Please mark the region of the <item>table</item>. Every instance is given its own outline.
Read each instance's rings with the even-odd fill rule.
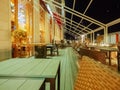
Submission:
[[[31,79],[25,78],[27,79],[23,78],[11,78],[13,79],[9,78],[0,78],[0,90],[45,90],[45,79],[44,78],[36,79]]]
[[[107,47],[105,48],[100,48],[100,50],[106,52],[107,53],[108,52],[109,65],[111,65],[111,52],[115,52],[119,50],[117,48],[113,48]]]
[[[87,45],[88,49],[93,50],[94,50],[96,46],[94,45]]]
[[[35,59],[33,60],[29,59],[31,60],[24,59],[18,60],[10,59],[12,60],[3,61],[5,62],[0,62],[0,77],[15,77],[19,78],[17,77],[22,78],[45,78],[45,82],[50,82],[50,90],[55,90],[56,86],[55,88],[56,84],[55,86],[56,83],[55,82],[58,74],[58,83],[57,81],[58,90],[60,90],[60,60],[43,59]]]
[[[46,49],[50,49],[51,55],[52,57],[53,53],[54,45],[50,44],[48,44],[47,46],[46,44]]]

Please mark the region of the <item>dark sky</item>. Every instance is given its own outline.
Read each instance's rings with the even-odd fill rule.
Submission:
[[[85,14],[86,15],[99,21],[106,24],[107,23],[108,23],[116,19],[120,18],[120,0],[93,0],[92,4],[91,5]],[[75,10],[80,12],[83,13],[88,4],[90,0],[76,0],[74,1],[76,1],[75,8],[74,8]],[[108,29],[110,29],[109,32],[120,31],[120,24],[113,26]],[[73,2],[74,0],[69,0],[65,0],[66,5],[65,3],[65,5],[71,8],[73,7]],[[78,18],[78,17],[73,15],[73,20],[79,23],[81,19],[82,18]],[[86,26],[91,22],[88,22],[84,20],[83,20],[82,24]],[[92,29],[94,29],[98,27],[99,26],[95,26],[94,24],[89,27]],[[71,20],[71,15],[70,13],[66,13],[66,17],[70,18]]]
[[[104,23],[107,23],[114,20],[118,18],[120,18],[120,0],[93,0],[93,2],[90,7],[86,13],[86,15],[87,15],[95,19]]]
[[[86,13],[86,15],[95,19],[104,23],[107,23],[118,18],[120,18],[120,0],[93,0],[93,1]],[[75,8],[75,10],[80,12],[83,13],[88,4],[90,0],[76,0],[74,1],[76,1]],[[73,2],[74,0],[69,0],[65,0],[66,4],[66,6],[70,7],[71,9],[73,6]],[[70,17],[70,15],[67,16]]]

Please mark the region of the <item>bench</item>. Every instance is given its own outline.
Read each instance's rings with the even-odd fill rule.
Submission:
[[[45,79],[44,78],[36,79],[32,79],[28,78],[30,79],[26,78],[1,78],[0,76],[0,90],[45,90]]]

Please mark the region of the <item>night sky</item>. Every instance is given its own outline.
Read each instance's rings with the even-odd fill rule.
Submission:
[[[93,0],[92,4],[91,5],[86,13],[86,15],[87,15],[101,22],[106,23],[107,23],[114,20],[118,18],[120,18],[120,0]]]
[[[86,15],[99,21],[105,24],[106,24],[116,19],[120,18],[120,0],[93,0],[93,1],[90,6],[89,8],[85,14]],[[90,1],[91,0],[75,0],[76,1],[75,6],[74,10],[75,8],[75,10],[80,12],[83,13],[85,9]],[[109,28],[109,33],[113,32],[120,31],[120,24],[116,24],[118,25],[115,25]],[[66,5],[65,3],[65,5],[68,7],[73,8],[73,2],[74,0],[65,0]],[[72,20],[77,22],[78,23],[80,22],[81,18],[78,17],[73,15],[73,19]],[[80,23],[85,26],[86,26],[90,24],[91,23],[84,20]],[[93,24],[93,25],[90,26],[91,29],[94,29],[98,27],[99,26],[97,26]],[[66,17],[70,18],[71,20],[71,14],[66,12]],[[68,28],[70,28],[69,26]]]

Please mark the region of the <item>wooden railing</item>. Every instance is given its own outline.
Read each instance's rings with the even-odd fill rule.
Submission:
[[[106,53],[98,51],[86,49],[84,48],[80,48],[79,54],[82,56],[84,55],[94,59],[101,62],[101,63],[106,64]]]

